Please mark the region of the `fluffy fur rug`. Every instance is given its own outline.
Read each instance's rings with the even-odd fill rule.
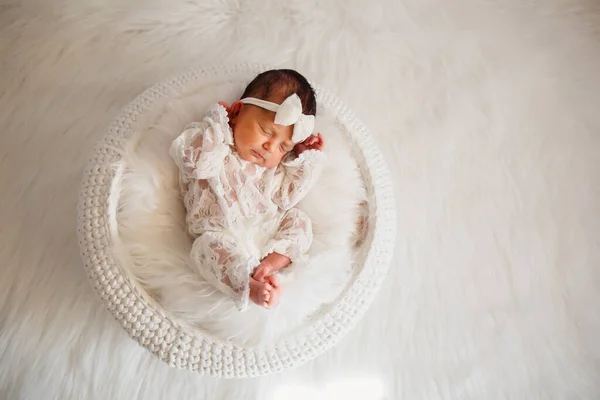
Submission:
[[[600,113],[600,9],[592,0],[500,1],[462,0],[410,0],[305,2],[212,0],[3,0],[0,11],[0,399],[292,399],[296,398],[425,399],[592,399],[600,397],[599,350],[600,238]],[[297,68],[338,95],[357,113],[376,136],[395,178],[399,233],[392,272],[369,313],[340,344],[312,362],[274,377],[224,382],[167,367],[127,337],[101,305],[85,277],[75,238],[75,205],[82,166],[96,140],[116,113],[143,89],[185,67],[225,62],[256,62]]]
[[[316,124],[316,130],[325,133],[328,160],[320,179],[312,190],[299,206],[314,222],[314,242],[309,252],[312,259],[308,264],[288,267],[280,273],[284,294],[278,307],[272,311],[251,305],[245,313],[239,313],[230,299],[204,280],[189,263],[189,254],[192,242],[186,232],[183,206],[180,198],[176,167],[168,154],[170,143],[190,122],[201,120],[209,106],[221,100],[231,103],[239,98],[245,86],[240,77],[238,82],[222,82],[202,85],[191,93],[158,106],[135,129],[136,135],[124,153],[123,160],[117,167],[122,170],[117,185],[119,193],[116,234],[114,240],[120,262],[162,306],[182,321],[213,336],[232,340],[237,343],[255,345],[274,342],[311,322],[309,318],[334,300],[348,284],[352,271],[353,245],[359,241],[359,226],[361,206],[367,199],[360,171],[342,131],[327,109],[321,108]]]

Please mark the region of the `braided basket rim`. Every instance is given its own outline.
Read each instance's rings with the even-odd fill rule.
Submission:
[[[381,153],[366,127],[335,95],[313,83],[320,106],[330,109],[344,128],[344,132],[350,140],[364,177],[369,199],[370,218],[363,267],[353,278],[349,287],[328,310],[303,330],[277,343],[260,347],[242,346],[209,336],[179,321],[160,308],[129,274],[118,263],[112,252],[108,210],[116,163],[121,159],[121,151],[134,133],[132,126],[160,100],[171,98],[208,79],[226,79],[239,74],[248,74],[249,78],[269,68],[262,65],[241,64],[230,66],[197,67],[176,75],[147,89],[122,110],[105,131],[105,135],[97,144],[84,170],[80,188],[78,206],[77,233],[81,256],[89,279],[106,307],[130,337],[170,366],[187,369],[215,377],[230,378],[253,377],[275,373],[313,359],[336,344],[361,318],[370,306],[388,271],[392,260],[396,229],[396,215],[391,176]]]

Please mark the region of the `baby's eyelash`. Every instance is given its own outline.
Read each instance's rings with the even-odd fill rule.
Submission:
[[[266,131],[262,126],[260,126],[261,130],[262,130],[263,134],[269,137],[271,136],[271,133]]]
[[[280,145],[280,148],[282,152],[287,153],[293,150],[291,149],[293,148],[288,147],[290,146]]]

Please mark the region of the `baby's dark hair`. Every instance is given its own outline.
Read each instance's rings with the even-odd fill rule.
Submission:
[[[303,107],[303,114],[308,115],[316,115],[316,98],[314,90],[306,78],[295,70],[287,69],[279,69],[275,70],[269,70],[262,73],[255,77],[247,86],[241,98],[252,97],[264,100],[268,100],[270,96],[276,93],[280,94],[284,99],[296,92],[299,97]]]

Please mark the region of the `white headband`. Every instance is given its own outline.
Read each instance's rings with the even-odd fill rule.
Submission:
[[[315,121],[315,117],[311,115],[306,115],[302,114],[302,106],[301,101],[298,95],[294,93],[287,98],[283,103],[278,104],[255,98],[250,97],[239,100],[245,104],[251,104],[276,113],[274,120],[275,124],[286,126],[294,125],[292,140],[295,144],[302,142],[310,136],[313,132]]]

